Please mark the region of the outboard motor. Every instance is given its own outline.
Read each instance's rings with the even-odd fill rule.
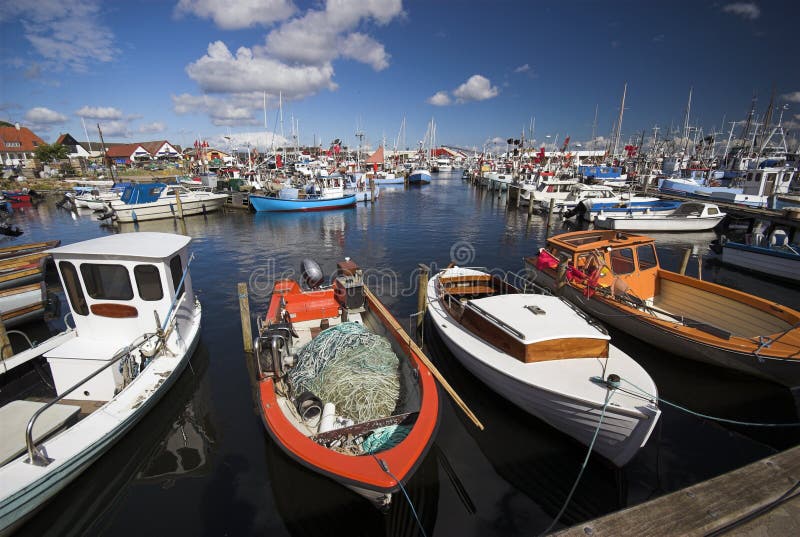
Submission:
[[[301,262],[301,271],[302,277],[306,284],[311,289],[316,289],[324,282],[324,276],[322,270],[319,265],[314,260],[307,258]]]
[[[363,279],[363,272],[356,263],[349,258],[345,258],[345,261],[337,264],[337,275],[334,282],[334,297],[341,306],[344,314],[343,320],[345,320],[347,312],[358,312],[363,311],[366,297]]]
[[[101,221],[109,219],[113,219],[115,216],[115,212],[111,207],[107,205],[104,209],[96,211],[94,212],[99,212],[97,219]]]

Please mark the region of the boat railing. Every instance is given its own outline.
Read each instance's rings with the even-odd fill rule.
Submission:
[[[33,440],[33,428],[36,421],[41,414],[87,382],[111,366],[117,364],[122,358],[154,337],[158,335],[157,333],[145,333],[137,338],[132,342],[115,353],[106,365],[104,365],[82,379],[58,396],[37,410],[28,421],[26,432],[26,446],[29,458],[25,462],[38,466],[48,466],[53,460],[48,457],[44,446],[37,446]]]

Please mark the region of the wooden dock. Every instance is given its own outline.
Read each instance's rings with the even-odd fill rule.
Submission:
[[[650,501],[552,534],[563,537],[646,536],[652,537],[695,536],[717,534],[769,537],[775,536],[800,535],[800,445],[730,472]]]
[[[245,192],[234,192],[229,194],[222,207],[242,210],[250,210],[249,194]]]

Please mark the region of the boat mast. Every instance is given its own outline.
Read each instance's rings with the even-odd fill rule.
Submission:
[[[624,110],[625,101],[627,88],[627,82],[625,82],[624,86],[619,115],[617,123],[615,140],[613,148],[612,157],[616,155],[618,149],[619,141],[621,136],[621,132]]]

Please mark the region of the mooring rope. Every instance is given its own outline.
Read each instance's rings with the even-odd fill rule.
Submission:
[[[595,443],[602,426],[607,407],[614,392],[619,386],[617,382],[606,381],[606,385],[608,390],[596,428],[585,457],[583,463],[572,487],[560,511],[545,530],[538,535],[542,536],[548,534],[558,522],[563,515],[567,508],[586,468]]]
[[[373,454],[372,456],[376,461],[381,469],[396,482],[403,493],[407,502],[412,510],[412,513],[419,528],[420,532],[423,537],[427,537],[427,535],[420,519],[413,503],[402,482],[389,470],[388,465],[383,459],[380,459]]]
[[[626,379],[620,379],[640,392],[639,394],[620,388],[622,392],[632,395],[638,396],[643,395],[648,397],[660,403],[663,403],[695,416],[707,419],[714,421],[736,425],[756,427],[800,427],[800,422],[782,423],[747,422],[712,416],[698,412],[692,410],[658,396],[650,393],[636,385]]]

